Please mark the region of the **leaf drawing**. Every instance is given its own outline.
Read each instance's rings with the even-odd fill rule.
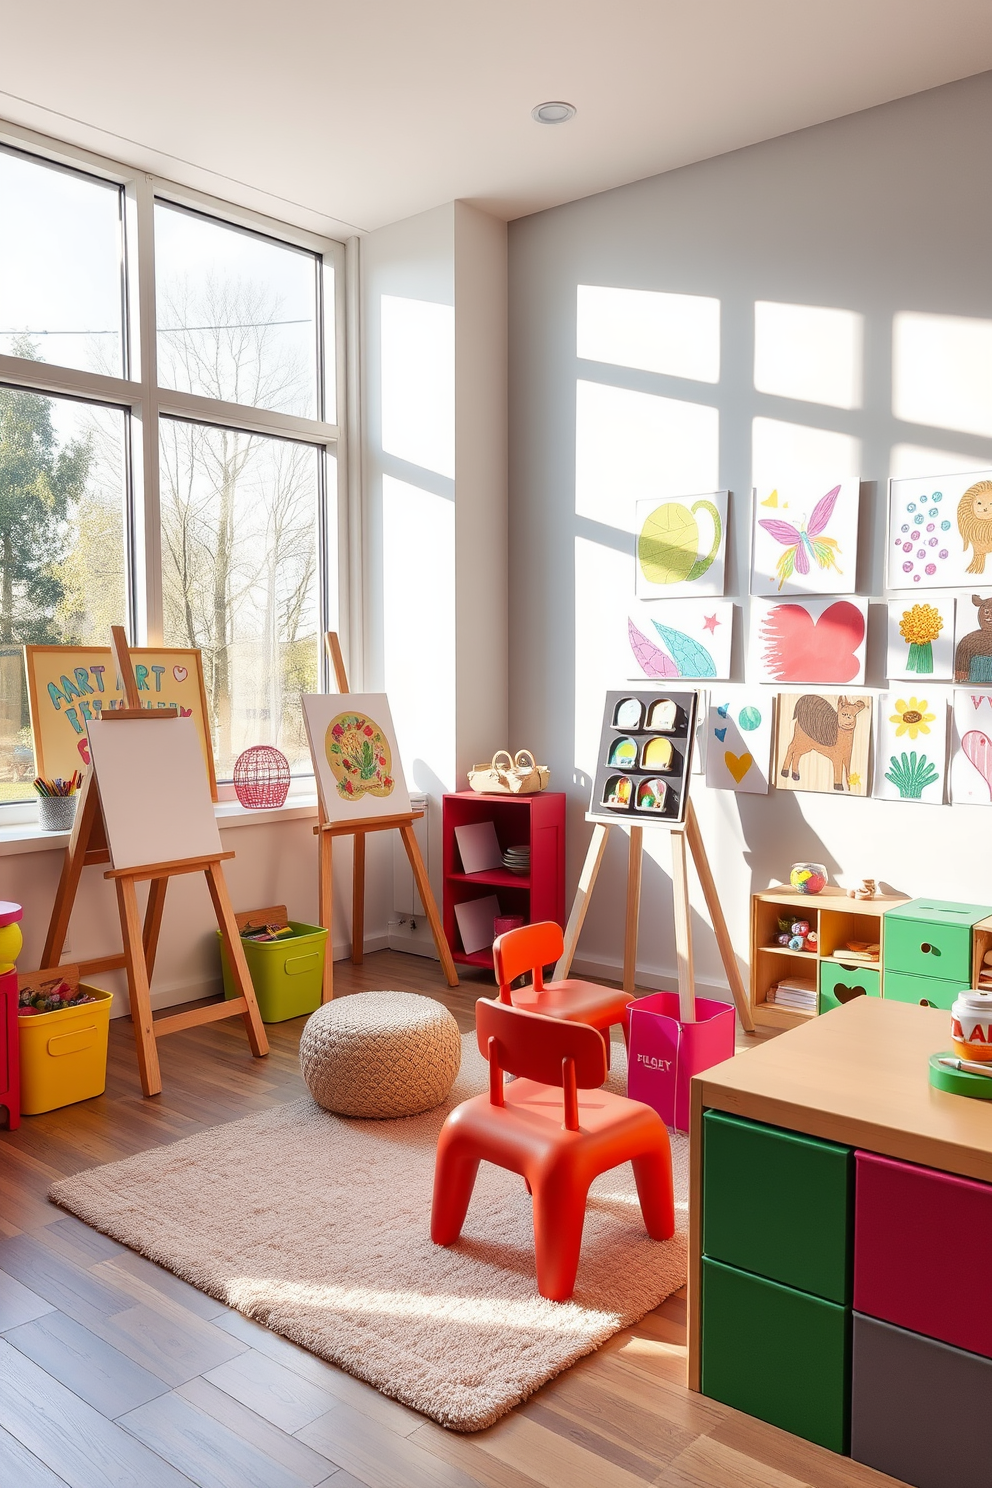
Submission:
[[[628,629],[630,644],[635,658],[642,672],[647,676],[676,678],[680,675],[678,668],[672,659],[654,643],[639,631],[632,621],[628,619]]]
[[[904,752],[898,757],[891,755],[889,763],[890,767],[884,777],[897,787],[901,799],[921,799],[924,789],[939,779],[939,772],[925,754],[917,755],[915,750],[908,754]]]
[[[653,624],[674,660],[678,669],[676,675],[683,677],[700,678],[715,678],[717,674],[715,661],[707,648],[684,632],[662,624],[652,619]]]
[[[804,576],[810,572],[811,557],[820,569],[834,568],[838,573],[842,572],[835,559],[840,549],[836,540],[822,535],[833,513],[840,490],[838,484],[818,501],[807,523],[799,528],[790,523],[777,519],[760,519],[758,524],[785,549],[775,565],[779,591],[795,571]]]

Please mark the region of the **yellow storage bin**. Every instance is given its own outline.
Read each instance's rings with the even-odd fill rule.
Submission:
[[[105,1090],[110,1011],[114,994],[80,983],[81,989],[90,993],[98,1000],[62,1010],[18,1018],[20,1052],[21,1112],[28,1115],[39,1114],[100,1095]]]

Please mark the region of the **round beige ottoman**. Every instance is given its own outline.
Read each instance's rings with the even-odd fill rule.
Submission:
[[[302,1074],[315,1101],[330,1112],[353,1117],[392,1118],[416,1115],[438,1106],[448,1095],[460,1067],[461,1041],[455,1018],[443,1005],[428,997],[397,991],[371,991],[346,996],[321,1006],[308,1020],[301,1037],[299,1051]]]

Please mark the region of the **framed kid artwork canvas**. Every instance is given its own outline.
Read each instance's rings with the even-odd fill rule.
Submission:
[[[953,679],[956,683],[986,685],[992,682],[992,582],[989,587],[968,597],[959,597],[956,604],[956,619],[954,653]]]
[[[952,750],[949,776],[952,805],[992,805],[992,694],[967,688],[955,690],[953,700]]]
[[[883,694],[877,698],[877,732],[873,794],[876,798],[942,805],[944,798],[948,711],[946,691],[939,689],[917,687]]]
[[[701,495],[637,501],[636,506],[635,591],[638,598],[647,599],[723,596],[725,590],[725,569],[727,533],[728,490]]]
[[[808,481],[755,488],[753,495],[753,525],[751,593],[755,595],[795,595],[850,594],[855,593],[860,480],[853,477],[835,481]]]
[[[401,766],[388,701],[385,694],[303,694],[303,714],[325,821],[334,823],[410,813],[410,802]]]
[[[992,469],[889,481],[889,518],[887,544],[887,586],[893,589],[977,588],[986,572],[992,582]]]
[[[775,695],[752,688],[713,688],[705,715],[705,776],[707,786],[743,793],[767,794],[769,790],[775,702]]]
[[[872,696],[806,692],[779,694],[775,782],[778,789],[834,793],[856,796],[868,795],[872,715]]]
[[[730,675],[734,606],[730,600],[687,600],[658,603],[634,603],[627,617],[628,676],[631,680],[724,679]]]
[[[750,675],[754,680],[767,683],[862,684],[864,680],[868,601],[860,598],[843,599],[799,599],[776,601],[755,600],[751,606]]]
[[[924,685],[931,679],[951,680],[953,663],[955,604],[953,598],[938,596],[926,599],[914,597],[910,599],[888,601],[887,675],[889,679],[917,679]]]

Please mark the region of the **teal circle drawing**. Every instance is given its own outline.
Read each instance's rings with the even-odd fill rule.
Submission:
[[[752,731],[756,729],[761,725],[762,717],[760,710],[753,706],[747,706],[742,708],[738,716],[738,721],[741,728],[746,731]]]

